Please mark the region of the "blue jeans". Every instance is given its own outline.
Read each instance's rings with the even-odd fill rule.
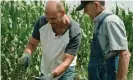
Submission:
[[[102,63],[104,64],[100,63],[102,64],[89,64],[88,69],[88,73],[89,71],[88,75],[88,79],[91,80],[107,80],[106,68],[106,64]]]
[[[102,24],[104,20],[107,16],[112,15],[110,14],[106,14],[100,21],[98,24],[97,29],[96,27],[96,31],[97,32],[93,33],[93,36],[91,44],[91,48],[90,59],[88,67],[88,74],[89,72],[88,79],[91,80],[116,80],[116,73],[118,64],[118,60],[117,56],[113,56],[110,58],[106,60],[104,56],[105,54],[101,46],[99,39],[99,29],[100,29]]]
[[[107,80],[116,80],[116,74],[118,70],[118,66],[119,56],[116,56],[112,57],[106,60],[107,72]]]
[[[59,79],[60,80],[74,80],[74,79],[75,73],[74,75],[75,70],[75,66],[70,66],[65,72]]]
[[[106,60],[106,63],[101,63],[93,64],[89,64],[88,69],[89,74],[88,79],[91,80],[116,80],[116,73],[118,69],[118,65],[119,57],[117,56],[113,56],[115,57],[112,57]]]

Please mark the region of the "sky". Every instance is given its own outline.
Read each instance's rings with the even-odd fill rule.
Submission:
[[[133,0],[105,0],[106,2],[105,7],[106,5],[106,9],[107,8],[110,10],[114,9],[117,2],[118,6],[119,6],[125,9],[126,11],[129,7],[129,10],[133,12]],[[65,0],[67,4],[68,3],[70,5],[79,5],[80,4],[80,0]],[[41,1],[39,0],[30,0],[33,1]],[[48,0],[42,0],[43,2]],[[29,2],[29,0],[25,0],[28,2]]]
[[[121,0],[114,1],[108,0],[110,1],[106,1],[106,7],[110,9],[113,9],[111,8],[115,7],[117,1],[118,6],[122,7],[122,8],[126,9],[130,8],[128,9],[131,10],[133,13],[133,0],[123,0],[119,1]]]
[[[121,8],[128,9],[129,7],[129,11],[130,9],[133,13],[133,0],[106,0],[106,8],[110,9],[111,11],[114,7],[115,8],[116,3],[119,5],[117,6],[123,7]],[[76,4],[76,5],[80,4],[80,0],[67,0],[65,1],[69,4],[73,4],[71,5]]]

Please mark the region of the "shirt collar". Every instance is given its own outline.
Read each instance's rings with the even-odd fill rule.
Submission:
[[[111,12],[107,9],[106,9],[96,17],[94,18],[93,22],[95,23],[99,23],[104,16],[104,15],[112,13],[113,12]]]

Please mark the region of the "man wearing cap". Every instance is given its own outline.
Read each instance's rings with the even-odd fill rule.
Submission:
[[[105,2],[104,0],[100,1],[96,0],[92,0],[90,1],[81,1],[81,4],[78,6],[76,10],[79,11],[83,9],[84,9],[84,13],[85,13],[93,20],[94,24],[94,29],[93,38],[91,44],[91,50],[89,63],[88,68],[89,76],[89,80],[125,80],[127,72],[128,72],[128,67],[130,58],[130,54],[128,50],[128,44],[125,27],[123,22],[118,16],[113,14],[105,8]]]

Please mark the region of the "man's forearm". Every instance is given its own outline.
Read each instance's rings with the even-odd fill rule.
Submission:
[[[32,54],[35,49],[35,47],[34,47],[29,43],[28,43],[24,51],[25,52]]]
[[[74,58],[75,57],[71,55],[66,53],[64,56],[62,63],[52,71],[53,76],[55,77],[59,76],[65,72],[67,70]]]
[[[124,50],[122,52],[121,50],[119,54],[119,58],[118,69],[117,76],[116,80],[125,80],[128,70],[128,68],[130,57],[130,53],[128,51]]]
[[[64,62],[62,63],[53,71],[52,72],[53,76],[55,77],[59,76],[65,72],[69,66],[69,65]]]
[[[36,48],[39,42],[39,40],[34,39],[36,38],[31,37],[24,51],[24,52],[32,54],[33,52]]]

